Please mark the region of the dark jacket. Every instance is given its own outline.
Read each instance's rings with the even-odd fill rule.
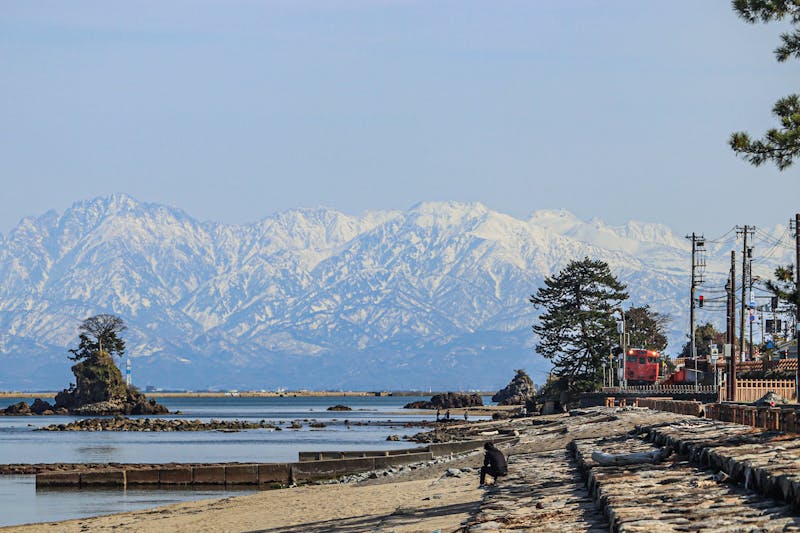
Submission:
[[[484,467],[485,465],[493,472],[498,475],[507,475],[507,462],[502,452],[494,446],[485,451]]]

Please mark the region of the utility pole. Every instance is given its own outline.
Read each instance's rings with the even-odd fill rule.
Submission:
[[[752,257],[752,251],[748,246],[748,236],[752,234],[755,228],[752,226],[745,225],[741,230],[737,225],[737,234],[743,234],[742,279],[741,299],[740,306],[741,306],[739,348],[739,356],[744,358],[745,332],[745,314],[747,299],[746,295],[747,275],[747,265],[748,257]]]
[[[735,298],[736,292],[735,251],[731,250],[731,262],[729,282],[728,302],[729,311],[726,331],[727,342],[730,347],[730,352],[727,362],[727,376],[726,383],[727,401],[735,401],[736,393],[736,354],[735,350],[736,312]]]
[[[698,236],[694,232],[689,236],[685,236],[692,242],[691,263],[690,309],[690,342],[692,358],[694,359],[695,372],[694,376],[696,389],[699,388],[697,366],[697,352],[695,334],[695,296],[696,286],[702,282],[702,274],[705,263],[704,257],[698,258],[698,252],[704,252],[704,238],[702,235]]]
[[[731,299],[731,277],[729,271],[729,276],[726,282],[725,288],[726,292],[726,315],[725,344],[723,347],[723,354],[726,354],[726,347],[728,347],[732,344],[730,339],[731,333],[731,314],[733,310]],[[730,401],[730,377],[726,381],[724,398],[726,401]],[[725,357],[725,372],[730,376],[730,357]]]
[[[798,363],[796,373],[796,393],[795,402],[800,404],[800,305],[797,305],[795,319],[795,334],[796,356]],[[794,227],[795,231],[796,247],[795,270],[796,291],[800,291],[800,212],[795,215]]]
[[[753,294],[752,256],[752,253],[748,263],[749,287],[749,299],[748,306],[749,310],[748,314],[749,330],[749,360],[754,360],[753,343],[753,324],[755,317],[755,300]]]

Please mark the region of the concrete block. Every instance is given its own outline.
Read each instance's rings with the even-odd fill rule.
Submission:
[[[159,471],[156,469],[128,469],[126,472],[126,485],[157,485],[159,482]]]
[[[102,470],[98,471],[91,471],[81,472],[80,477],[80,482],[82,487],[101,486],[112,486],[125,487],[126,483],[126,476],[125,470]]]
[[[253,485],[258,484],[258,465],[251,464],[249,465],[227,465],[224,467],[225,477],[225,483],[228,485]]]
[[[422,452],[400,455],[393,455],[382,457],[374,457],[374,469],[380,469],[427,461],[434,459],[432,452]]]
[[[296,482],[310,481],[335,478],[344,475],[369,471],[374,469],[374,458],[355,458],[351,459],[310,461],[295,463],[292,466],[293,474]]]
[[[36,474],[35,480],[37,488],[44,487],[78,487],[80,484],[80,473],[77,471],[70,471],[66,472],[45,472]]]
[[[159,477],[159,484],[191,484],[193,479],[192,471],[192,467],[177,467],[173,468],[164,468],[158,469]]]
[[[488,440],[497,440],[488,438],[485,440],[477,440],[458,442],[430,444],[427,449],[436,457],[444,456],[456,453],[461,453],[478,449],[483,447]]]
[[[291,465],[286,463],[276,463],[272,464],[258,464],[258,483],[261,485],[271,485],[273,484],[286,485],[290,484],[290,475]]]
[[[388,455],[401,455],[417,453],[423,453],[429,451],[427,447],[417,447],[413,448],[402,449],[390,450],[388,451]]]
[[[226,480],[226,474],[224,466],[200,466],[192,468],[193,476],[193,483],[198,484],[225,485]]]

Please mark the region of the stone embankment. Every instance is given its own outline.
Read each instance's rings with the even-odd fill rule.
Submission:
[[[520,434],[520,442],[508,449],[509,473],[486,491],[479,511],[466,526],[467,531],[746,531],[800,531],[800,442],[776,432],[678,414],[629,407],[625,408],[595,408],[572,412],[573,416],[547,417],[514,422]],[[678,408],[692,411],[689,405]]]
[[[77,420],[67,424],[53,424],[37,429],[37,431],[127,431],[150,432],[195,431],[238,431],[252,429],[263,429],[282,430],[277,426],[263,420],[259,422],[249,422],[236,420],[230,421],[213,420],[209,422],[203,422],[199,420],[173,419],[131,418],[119,416],[111,418],[93,418]]]

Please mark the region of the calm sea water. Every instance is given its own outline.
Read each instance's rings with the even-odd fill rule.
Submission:
[[[127,463],[209,462],[296,462],[298,451],[353,450],[380,450],[412,447],[412,443],[387,441],[386,436],[413,434],[421,429],[402,427],[403,422],[423,420],[431,416],[402,413],[404,403],[429,398],[411,397],[245,398],[241,397],[219,398],[165,398],[158,401],[179,414],[162,416],[168,418],[268,421],[285,428],[291,420],[301,420],[303,429],[277,431],[262,429],[235,432],[55,432],[33,431],[39,427],[72,420],[77,417],[0,417],[0,463],[116,462]],[[36,491],[33,476],[0,476],[0,500],[5,505],[0,517],[0,526],[36,522],[52,521],[122,512],[189,500],[222,497],[232,493],[224,490],[205,490],[201,491],[148,489],[140,490]],[[326,411],[335,404],[349,405],[354,411],[340,412]],[[22,400],[18,399],[0,399],[0,409]],[[351,422],[381,422],[388,425],[358,426]],[[324,422],[326,427],[318,429],[308,427],[311,421]]]

